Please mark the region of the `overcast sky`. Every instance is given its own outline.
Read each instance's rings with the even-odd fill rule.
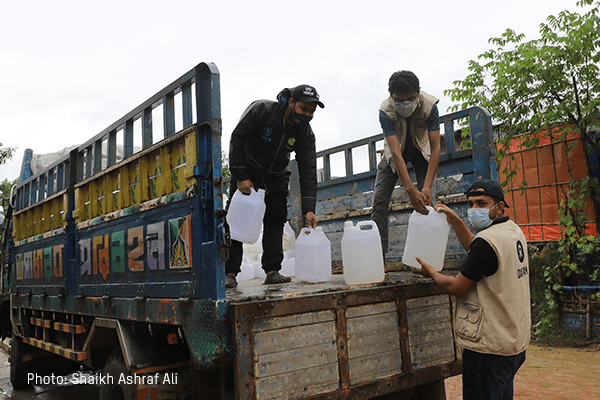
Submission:
[[[241,114],[251,101],[264,98],[273,99],[282,88],[307,83],[316,87],[326,107],[317,111],[311,124],[317,138],[317,151],[379,133],[378,107],[387,96],[387,81],[394,71],[407,69],[417,73],[423,90],[439,98],[440,113],[445,114],[452,103],[442,92],[453,87],[452,82],[466,78],[468,62],[492,47],[487,39],[500,36],[508,27],[530,39],[539,38],[539,24],[566,9],[582,13],[586,10],[576,6],[576,0],[506,0],[502,1],[452,0],[408,1],[403,0],[367,1],[342,0],[266,1],[105,0],[101,1],[0,0],[0,142],[5,146],[18,147],[13,160],[0,167],[0,180],[18,178],[23,151],[30,147],[38,154],[55,152],[65,147],[85,142],[200,62],[215,62],[220,72],[223,133],[222,147],[227,151],[230,134]]]

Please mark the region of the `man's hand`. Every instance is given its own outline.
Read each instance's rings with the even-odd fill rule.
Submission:
[[[427,215],[428,211],[426,205],[431,203],[426,203],[426,197],[419,191],[414,187],[410,188],[412,189],[407,189],[407,193],[412,206],[419,213]]]
[[[251,189],[255,187],[253,185],[251,181],[252,180],[246,179],[248,180],[240,181],[237,184],[237,189],[240,191],[244,194],[248,195],[251,193]]]
[[[425,186],[421,192],[425,198],[425,204],[427,205],[431,205],[432,203],[431,189],[432,188]]]
[[[430,265],[424,262],[420,257],[416,257],[416,260],[420,263],[422,267],[420,268],[411,267],[412,272],[421,274],[422,275],[428,278],[433,278],[433,273],[435,273],[436,272],[434,268]]]
[[[460,221],[460,217],[451,209],[446,205],[444,204],[438,204],[434,206],[435,211],[439,213],[443,213],[446,214],[448,222],[452,225]]]
[[[305,217],[307,225],[310,228],[316,228],[318,220],[313,212],[308,212]]]

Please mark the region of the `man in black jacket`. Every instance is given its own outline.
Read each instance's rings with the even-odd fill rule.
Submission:
[[[302,212],[309,227],[316,228],[317,220],[315,214],[317,181],[316,176],[316,160],[315,137],[309,123],[313,116],[317,106],[324,107],[315,88],[309,85],[300,85],[292,89],[284,89],[277,96],[277,101],[261,100],[255,101],[246,109],[231,136],[229,156],[229,165],[232,176],[229,195],[230,200],[236,190],[249,195],[250,190],[265,189],[265,199],[266,209],[263,221],[264,228],[262,241],[263,253],[261,262],[266,274],[265,284],[286,283],[291,281],[291,277],[285,277],[279,273],[283,257],[282,242],[284,225],[287,220],[287,201],[290,172],[288,166],[291,151],[295,152],[299,170],[302,199]],[[229,259],[226,263],[226,287],[231,288],[237,286],[236,276],[240,271],[243,253],[242,242],[231,241]]]

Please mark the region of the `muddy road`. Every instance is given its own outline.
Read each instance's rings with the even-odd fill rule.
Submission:
[[[600,399],[600,345],[583,349],[551,348],[546,347],[530,346],[527,352],[527,359],[515,378],[515,399],[542,400],[581,400]],[[91,384],[45,385],[34,386],[26,390],[14,391],[10,383],[9,374],[10,369],[7,352],[9,339],[0,344],[0,400],[23,400],[27,399],[44,400],[70,400],[75,399],[98,400],[99,386]],[[456,376],[446,380],[447,400],[453,400],[462,399],[462,385],[460,376]],[[66,378],[65,382],[72,382],[76,380]]]

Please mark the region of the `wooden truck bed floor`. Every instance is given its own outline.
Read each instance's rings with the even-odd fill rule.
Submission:
[[[346,284],[342,274],[333,274],[330,282],[312,283],[299,281],[294,277],[291,283],[267,285],[263,284],[264,279],[260,278],[238,282],[238,287],[226,289],[226,300],[232,303],[239,303],[260,300],[286,298],[318,294],[323,293],[343,291],[352,291],[378,287],[383,287],[393,285],[406,285],[425,281],[425,279],[411,272],[403,271],[398,271],[389,273],[383,282],[371,284],[353,285]]]

